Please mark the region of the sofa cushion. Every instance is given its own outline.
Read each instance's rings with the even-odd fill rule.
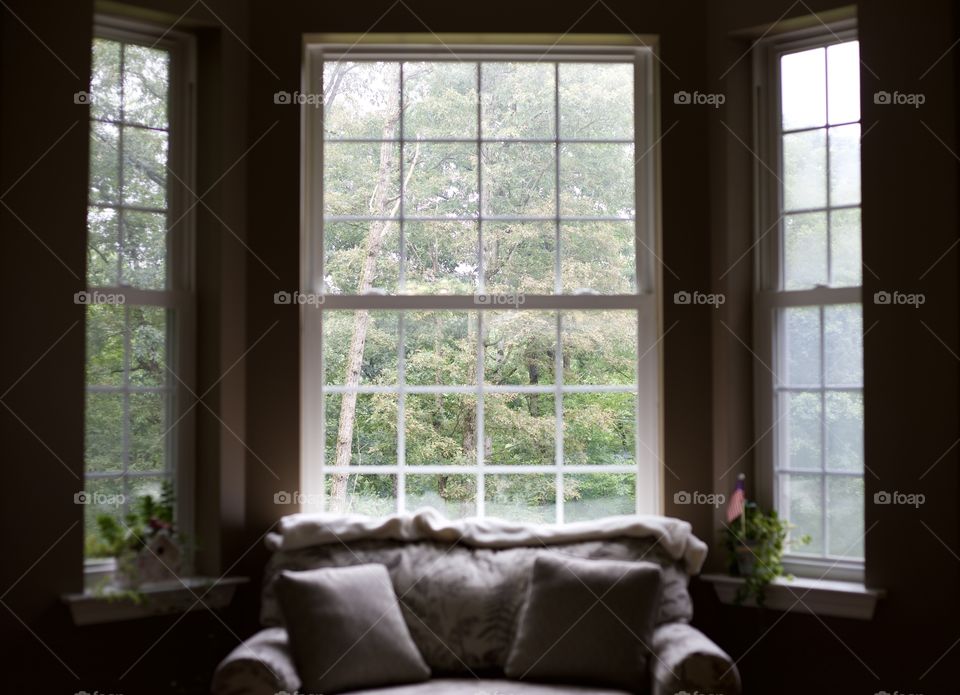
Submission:
[[[370,564],[344,568],[319,569],[299,572],[285,571],[277,580],[277,593],[287,626],[291,650],[304,689],[310,692],[330,693],[366,687],[422,681],[430,677],[430,671],[412,640],[399,608],[389,575],[382,565]]]
[[[359,691],[350,695],[552,695],[559,694],[582,695],[627,695],[627,691],[602,689],[570,685],[551,685],[511,681],[499,679],[470,679],[435,679],[419,684],[390,687]]]
[[[466,547],[456,542],[446,543],[427,541],[410,542],[373,540],[321,545],[273,554],[265,571],[261,619],[265,627],[284,625],[272,584],[282,570],[345,566],[366,563],[381,563],[388,568],[410,632],[423,657],[435,672],[461,675],[470,671],[486,675],[501,673],[515,632],[517,617],[525,596],[534,560],[542,554],[558,552],[581,558],[655,562],[663,568],[663,592],[657,623],[691,620],[692,604],[687,589],[688,577],[682,566],[665,552],[654,538],[615,538],[549,546],[496,549]]]
[[[652,563],[586,560],[556,555],[536,559],[526,602],[520,618],[517,634],[506,663],[505,673],[511,678],[560,682],[585,682],[636,690],[647,681],[647,663],[660,590],[660,567]]]

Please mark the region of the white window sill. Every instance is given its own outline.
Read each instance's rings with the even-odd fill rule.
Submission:
[[[776,610],[866,620],[872,620],[877,601],[885,595],[884,590],[868,588],[862,583],[796,577],[792,580],[778,578],[767,587],[765,607]],[[701,580],[712,584],[720,601],[725,604],[734,605],[737,591],[744,582],[741,578],[718,574],[700,575]],[[756,606],[752,597],[741,605]]]
[[[62,599],[70,608],[74,624],[86,625],[127,620],[145,617],[181,613],[197,610],[225,608],[231,602],[237,586],[249,582],[247,577],[227,577],[219,579],[200,577],[190,577],[177,581],[161,582],[142,585],[137,591],[143,599],[136,601],[129,592],[108,588],[96,593],[88,590],[82,593],[64,595]],[[202,596],[202,602],[197,601]]]

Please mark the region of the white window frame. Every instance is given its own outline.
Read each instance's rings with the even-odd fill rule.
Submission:
[[[85,392],[121,391],[127,394],[143,390],[169,392],[168,415],[170,430],[166,435],[165,449],[168,467],[165,473],[173,484],[176,496],[175,517],[179,531],[192,537],[195,521],[195,419],[192,406],[196,382],[195,231],[194,198],[195,178],[195,126],[196,40],[191,34],[118,17],[97,14],[94,19],[93,37],[165,49],[170,54],[168,152],[167,221],[173,228],[168,237],[168,288],[160,290],[135,288],[125,285],[107,287],[88,285],[88,292],[123,293],[125,306],[163,307],[168,310],[167,356],[170,370],[167,386],[147,389],[111,388],[85,386]],[[84,472],[84,480],[118,479],[123,480],[139,477],[159,477],[156,473],[129,473],[126,468],[128,442],[125,435],[122,453],[124,464],[122,472]],[[114,571],[114,559],[84,559],[87,582]],[[118,203],[95,205],[117,209],[138,209]],[[127,499],[124,504],[124,514],[132,501]],[[125,413],[124,433],[129,426]]]
[[[755,128],[754,146],[758,156],[754,164],[754,178],[756,182],[755,236],[758,250],[755,272],[754,325],[754,347],[759,358],[754,368],[755,400],[755,429],[757,441],[756,492],[759,504],[764,508],[779,509],[777,474],[787,469],[779,467],[777,450],[780,445],[777,415],[775,375],[779,356],[776,316],[779,309],[792,306],[819,306],[821,313],[821,369],[823,369],[823,309],[828,306],[842,304],[862,304],[862,287],[818,287],[801,290],[782,290],[780,277],[782,252],[782,176],[779,63],[783,54],[811,48],[823,47],[858,39],[855,20],[851,19],[772,37],[759,43],[753,55]],[[783,562],[786,571],[798,576],[841,581],[863,582],[865,561],[829,556],[814,556],[788,552]],[[815,470],[796,472],[820,475],[824,501],[822,513],[825,534],[827,533],[825,488],[827,477],[838,473]],[[825,210],[833,210],[828,201]]]
[[[348,55],[355,59],[410,60],[532,60],[629,61],[634,63],[636,214],[634,218],[637,289],[636,294],[604,295],[526,295],[521,310],[636,310],[638,318],[637,384],[621,390],[636,391],[636,464],[624,467],[563,465],[562,432],[557,428],[554,465],[520,466],[497,466],[484,463],[483,447],[477,447],[477,466],[406,466],[403,460],[403,427],[399,427],[399,449],[397,466],[349,466],[336,472],[394,474],[398,476],[397,510],[405,511],[402,474],[459,473],[477,475],[476,515],[484,515],[484,474],[536,473],[555,474],[557,483],[557,522],[563,522],[563,493],[560,473],[613,472],[613,467],[636,475],[636,510],[645,513],[659,513],[662,508],[661,350],[662,320],[659,309],[661,274],[658,260],[660,233],[657,73],[654,62],[655,38],[630,36],[574,38],[543,35],[508,36],[432,35],[409,34],[401,36],[306,35],[303,93],[322,94],[323,62]],[[333,469],[325,464],[324,394],[334,390],[324,385],[320,351],[323,313],[334,309],[405,310],[456,310],[481,313],[489,308],[478,304],[472,295],[370,295],[325,294],[323,308],[301,307],[301,418],[300,499],[294,501],[305,511],[325,511],[324,474]],[[323,108],[306,103],[301,109],[303,130],[301,248],[301,292],[323,294]],[[478,377],[476,387],[402,387],[398,417],[402,419],[402,393],[451,393],[530,392],[531,387],[488,387]],[[562,369],[557,368],[557,386],[542,387],[542,392],[556,395],[556,408],[561,408],[559,395],[576,389],[560,386]],[[478,421],[482,416],[482,398],[478,403]],[[399,342],[403,342],[402,313]],[[591,389],[598,392],[616,387]]]

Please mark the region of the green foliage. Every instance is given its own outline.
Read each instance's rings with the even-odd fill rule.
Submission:
[[[722,543],[728,552],[731,570],[743,577],[744,583],[737,591],[736,602],[740,604],[752,597],[761,608],[765,601],[766,587],[778,577],[785,576],[782,561],[783,552],[789,547],[807,545],[811,538],[807,535],[791,540],[789,534],[792,526],[774,510],[764,514],[755,503],[746,503],[744,517],[739,518],[722,531]]]
[[[158,532],[165,531],[175,534],[174,518],[175,498],[172,484],[168,481],[164,481],[159,497],[155,499],[152,495],[143,495],[135,500],[130,511],[122,521],[113,515],[104,513],[98,514],[95,519],[95,530],[87,534],[85,545],[85,554],[87,558],[109,557],[118,558],[128,553],[136,553],[147,544]]]

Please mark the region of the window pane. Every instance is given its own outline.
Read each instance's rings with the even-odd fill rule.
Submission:
[[[634,123],[634,72],[632,64],[616,64],[594,63],[589,64],[563,63],[559,65],[560,117],[560,134],[562,138],[633,139]]]
[[[603,385],[632,384],[636,383],[637,341],[637,312],[630,310],[620,311],[572,311],[562,313],[562,325],[564,384]]]
[[[478,245],[478,225],[474,222],[445,221],[441,222],[406,222],[404,231],[406,247],[405,293],[410,294],[469,294],[475,291],[478,271],[477,249]]]
[[[860,120],[860,81],[859,44],[857,40],[827,47],[829,119],[831,124]]]
[[[118,154],[119,128],[114,125],[94,121],[91,125],[90,140],[90,165],[89,198],[90,202],[109,203],[118,203],[120,198],[119,191],[119,168],[120,162]]]
[[[824,553],[824,531],[822,521],[823,502],[820,475],[801,475],[781,474],[780,478],[779,503],[781,515],[796,527],[791,532],[791,537],[798,538],[806,534],[811,535],[811,543],[800,547],[794,548],[792,552],[819,555]]]
[[[635,514],[636,508],[636,475],[629,473],[600,473],[583,475],[564,475],[564,521],[569,522],[582,521],[600,518],[607,516]]]
[[[519,521],[542,522],[554,522],[556,518],[556,479],[554,475],[533,474],[516,474],[512,475],[487,475],[485,481],[485,516],[496,516]]]
[[[830,150],[830,202],[832,206],[858,204],[860,200],[860,124],[829,128]]]
[[[104,558],[113,557],[114,549],[106,544],[99,530],[98,523],[98,516],[105,515],[111,517],[118,521],[122,520],[124,513],[124,503],[127,498],[124,492],[124,485],[122,478],[88,479],[84,481],[84,490],[86,494],[81,502],[84,506],[85,542],[85,558]]]
[[[405,312],[405,382],[412,385],[467,385],[476,383],[477,357],[477,315],[471,312],[426,311],[420,312]]]
[[[825,53],[823,47],[787,54],[781,57],[780,65],[782,124],[783,130],[821,126],[825,124],[826,108],[826,82]]]
[[[369,273],[364,288],[371,287],[390,293],[397,292],[400,260],[399,243],[399,224],[374,220],[359,222],[327,222],[324,226],[324,266],[325,274],[324,283],[326,291],[335,294],[358,294],[367,271],[366,262],[370,262]],[[367,251],[369,241],[374,241],[379,248],[379,252],[370,260]]]
[[[161,307],[134,307],[129,307],[130,339],[129,382],[135,386],[158,387],[165,385],[172,380],[169,376],[167,351],[168,329],[168,311]]]
[[[784,289],[801,289],[827,284],[827,220],[826,213],[807,213],[784,216]]]
[[[781,451],[780,465],[792,469],[800,469],[821,470],[821,398],[819,392],[786,392],[781,394],[781,430],[784,440]]]
[[[522,292],[532,294],[552,294],[554,289],[555,253],[555,222],[488,222],[483,224],[483,233],[485,288],[487,293]]]
[[[635,461],[636,399],[635,394],[623,393],[579,393],[563,395],[564,462],[568,465],[633,465]]]
[[[87,286],[112,286],[118,284],[117,277],[119,245],[118,214],[114,208],[101,208],[92,206],[88,208],[87,227]]]
[[[785,385],[796,386],[819,385],[821,381],[820,344],[820,307],[792,307],[780,311],[783,323],[782,334],[783,366],[780,370],[780,377]]]
[[[635,213],[635,198],[633,144],[591,144],[561,144],[560,174],[561,188],[560,215],[632,218]]]
[[[826,466],[828,470],[863,472],[863,398],[861,392],[843,392],[829,391],[825,394],[826,412]]]
[[[858,286],[862,284],[861,243],[861,214],[858,208],[831,211],[830,216],[831,270],[832,277],[830,283],[834,286]]]
[[[476,397],[459,394],[407,394],[405,403],[406,464],[412,466],[431,465],[470,466],[476,464]]]
[[[399,63],[347,61],[325,62],[323,81],[324,96],[323,119],[327,138],[396,138],[399,104]]]
[[[120,120],[120,59],[121,43],[114,41],[96,38],[93,45],[90,92],[92,96],[91,109],[91,117],[99,119],[112,120]]]
[[[554,114],[555,78],[554,65],[547,63],[522,63],[486,62],[481,65],[482,113],[482,135],[484,139],[525,138],[553,138],[555,134]]]
[[[406,479],[406,509],[411,512],[424,507],[429,507],[439,510],[447,519],[458,519],[476,515],[476,498],[477,492],[476,477],[472,475],[408,475]]]
[[[421,143],[404,144],[405,188],[404,214],[408,216],[443,217],[470,217],[476,215],[479,197],[477,190],[477,146],[472,143]]]
[[[484,214],[489,215],[533,217],[555,217],[555,146],[551,143],[488,143],[482,147],[483,163],[483,200]]]
[[[551,312],[529,311],[488,311],[483,313],[484,337],[485,383],[496,385],[547,385],[554,384],[556,340],[555,314]]]
[[[788,211],[823,207],[827,204],[826,189],[826,140],[825,131],[821,129],[783,135],[783,162],[784,210]]]
[[[394,312],[371,312],[363,310],[354,312],[348,311],[335,311],[323,312],[323,340],[325,383],[339,385],[365,385],[394,384],[397,380],[398,315]],[[351,365],[350,358],[355,358]]]
[[[392,143],[349,143],[327,142],[324,149],[324,213],[329,216],[340,215],[365,216],[378,218],[397,216],[399,209],[399,145]]]
[[[824,308],[825,370],[825,380],[828,385],[861,385],[863,377],[862,336],[863,332],[861,307],[857,304],[828,306]]]
[[[164,289],[167,285],[167,217],[165,213],[152,213],[128,211],[124,214],[122,260],[121,274],[123,283],[142,289]]]
[[[127,205],[161,209],[167,208],[167,132],[143,128],[123,126],[123,177],[123,202]]]
[[[124,397],[122,393],[87,392],[86,397],[85,430],[85,470],[89,472],[118,471],[123,470],[123,447]]]
[[[477,64],[454,62],[413,62],[404,64],[404,136],[409,139],[434,138],[475,138],[477,134]]]
[[[124,48],[124,74],[123,93],[124,121],[160,128],[166,128],[168,124],[167,108],[169,76],[169,51],[132,44],[126,44]]]
[[[827,477],[827,521],[829,528],[829,541],[828,554],[860,559],[864,558],[864,485],[863,478],[859,476]]]
[[[349,513],[373,516],[386,516],[396,512],[397,483],[396,476],[391,475],[330,473],[325,476],[325,488],[327,499],[327,511],[344,514]]]
[[[396,465],[397,399],[394,394],[325,394],[326,445],[325,462],[327,466],[369,465]]]
[[[167,411],[166,396],[162,393],[131,393],[129,397],[130,401],[130,453],[128,466],[129,470],[138,472],[155,471],[160,472],[165,471],[167,459],[166,453]]]
[[[90,304],[86,310],[86,385],[91,386],[122,386],[124,382],[125,328],[125,318],[126,308],[122,306],[103,304]]]
[[[525,393],[521,394],[488,394],[484,396],[485,457],[487,465],[553,465],[555,461],[555,433],[556,429],[555,398],[552,394]]]
[[[605,294],[632,293],[636,291],[636,272],[634,223],[628,222],[595,221],[591,222],[564,222],[561,226],[561,271],[563,292],[568,294],[587,291]]]
[[[132,478],[128,480],[128,486],[127,503],[128,507],[134,505],[139,498],[149,495],[155,500],[159,500],[162,494],[163,486],[168,479],[167,475],[161,477],[154,477]]]

